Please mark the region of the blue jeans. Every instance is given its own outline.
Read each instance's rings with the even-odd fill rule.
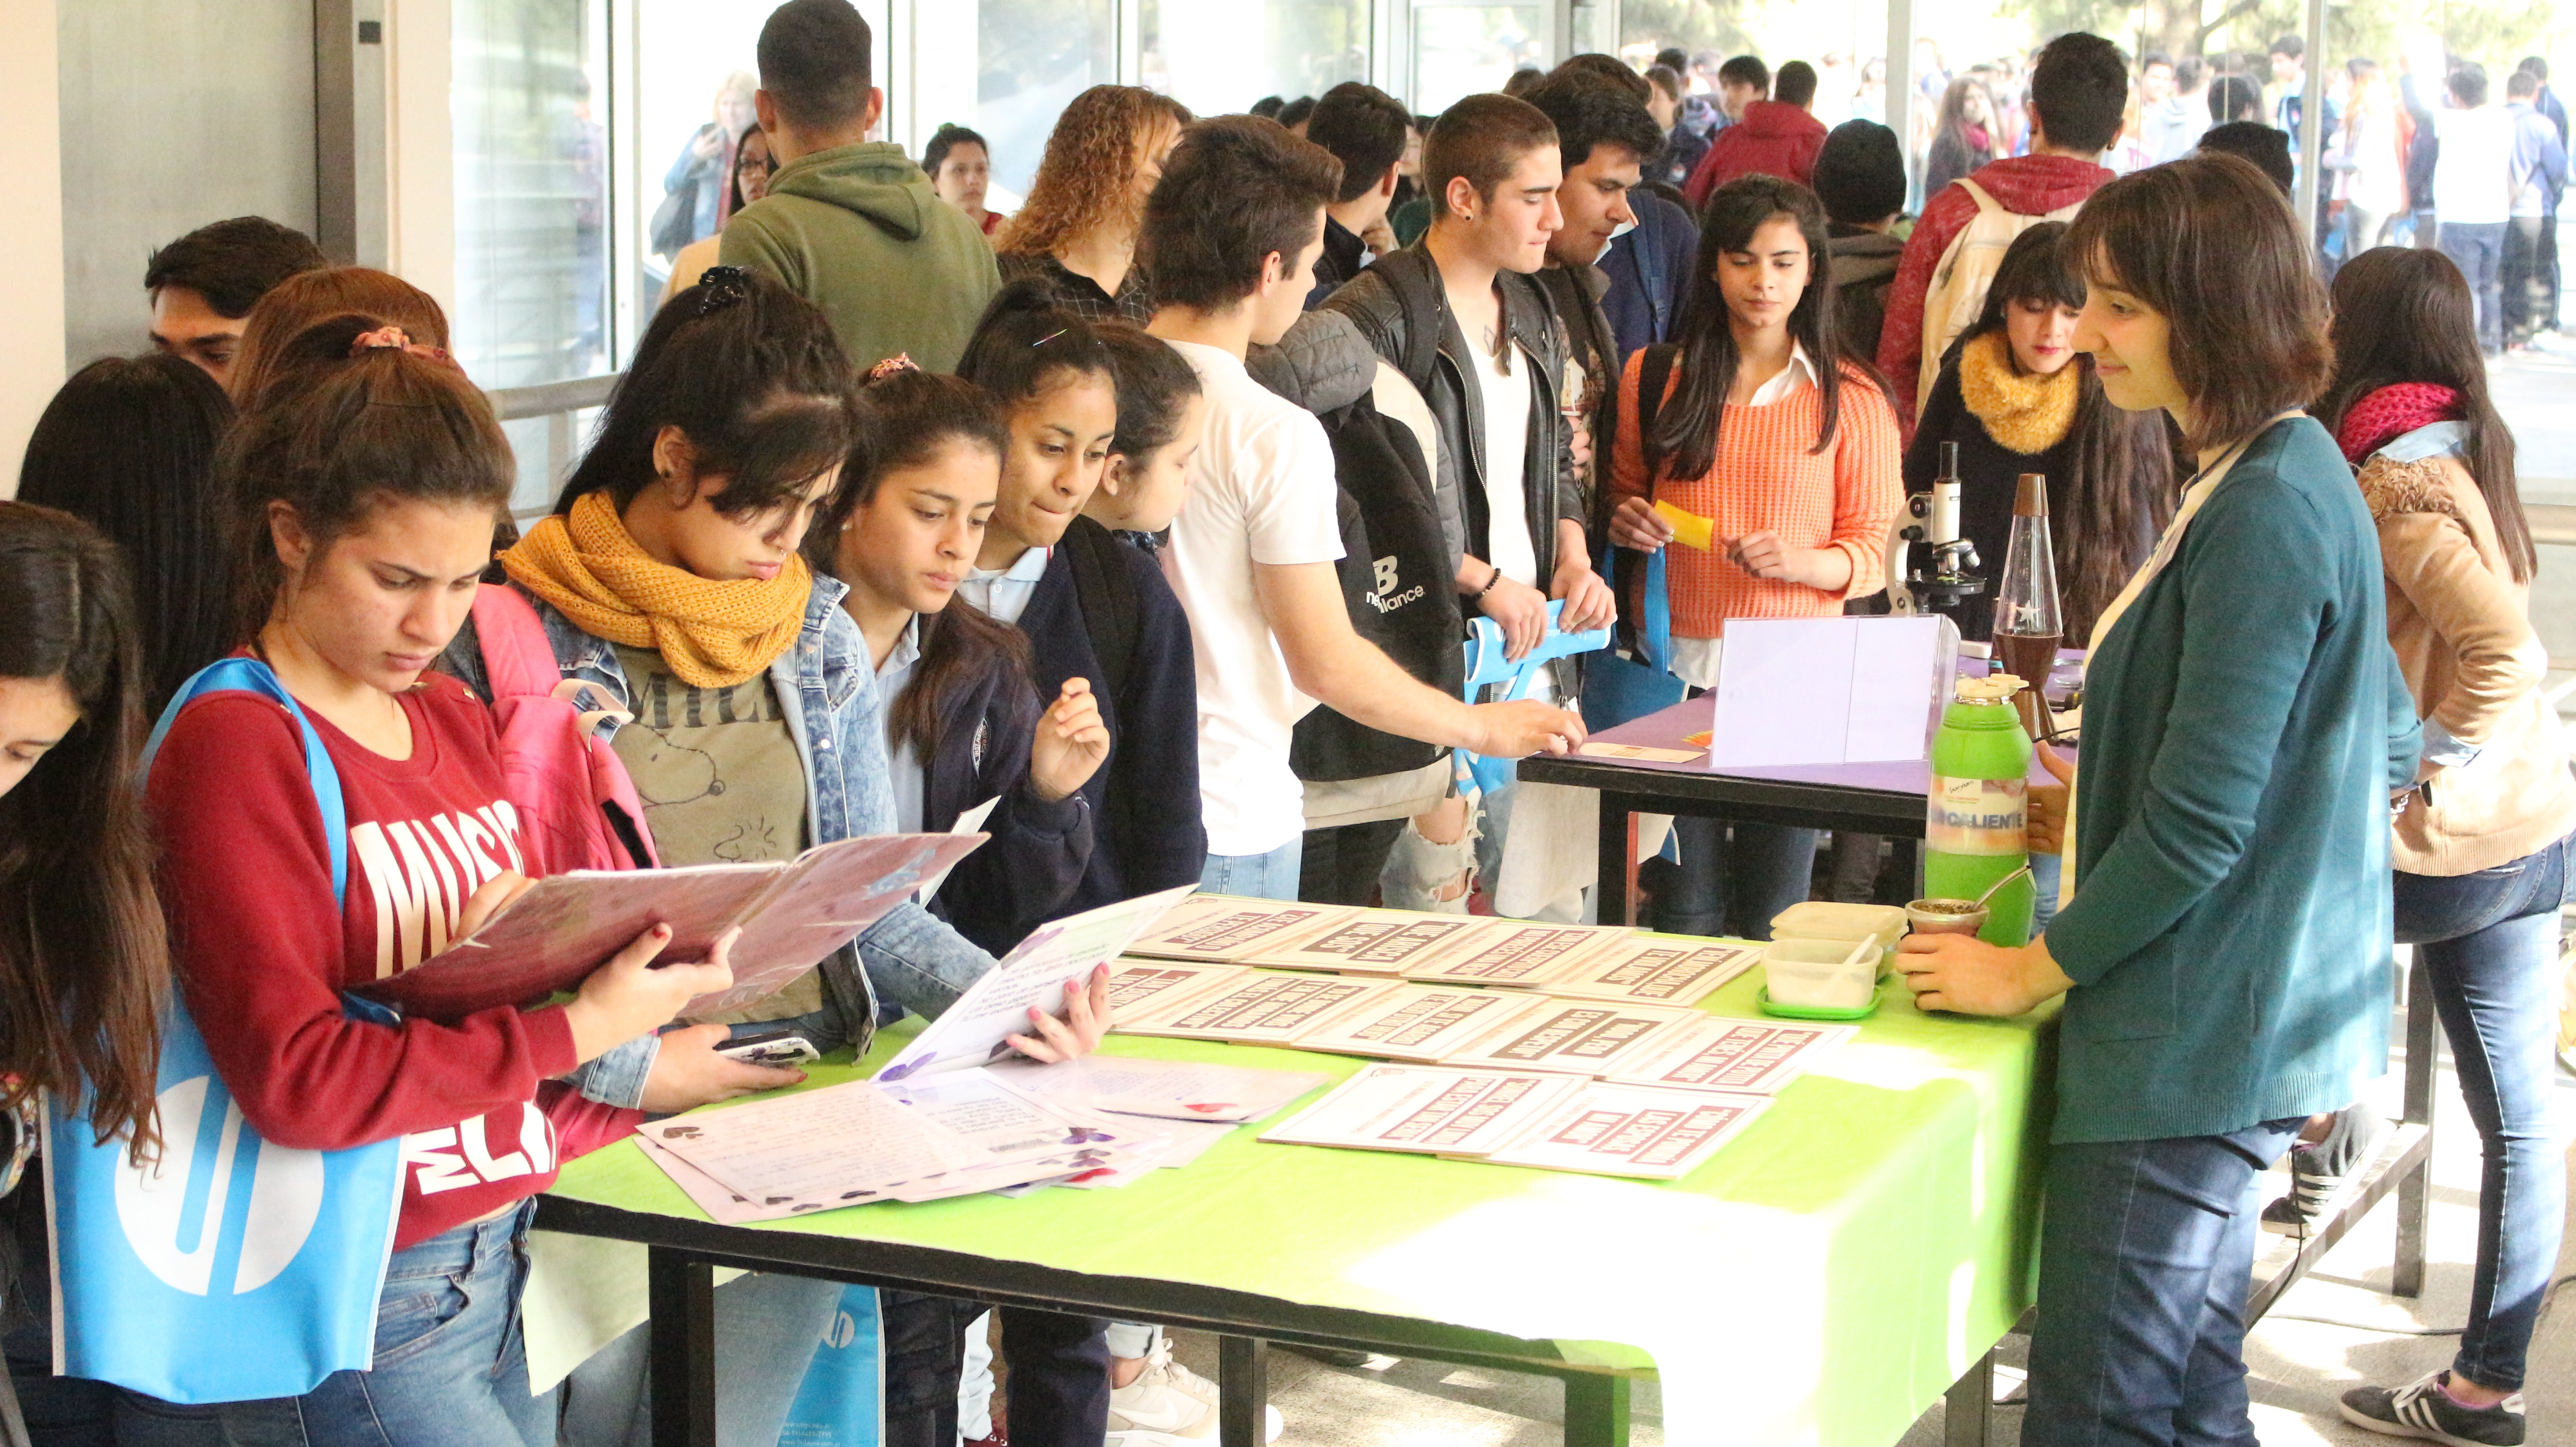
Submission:
[[[2032,853],[2029,858],[2035,897],[2034,919],[2032,932],[2034,939],[2044,932],[2058,911],[2062,877],[2063,855],[2055,853]]]
[[[2524,1386],[2526,1351],[2561,1244],[2566,1187],[2564,1158],[2555,1142],[2551,1116],[2559,907],[2569,892],[2572,839],[2564,839],[2508,865],[2457,877],[2394,875],[2396,939],[2415,946],[2432,980],[2433,1003],[2449,1040],[2462,1092],[2484,1147],[2478,1243],[2469,1319],[2453,1369],[2468,1381],[2508,1392]]]
[[[1208,855],[1203,870],[1201,886],[1207,892],[1252,898],[1292,902],[1298,901],[1304,843],[1302,834],[1278,848],[1259,855]]]
[[[519,1310],[528,1265],[523,1241],[535,1207],[532,1199],[489,1221],[453,1229],[393,1253],[378,1308],[373,1365],[368,1371],[337,1371],[303,1397],[198,1406],[168,1405],[125,1392],[116,1414],[119,1447],[516,1447],[553,1447],[556,1398],[530,1395]]]
[[[1772,917],[1810,896],[1817,831],[1738,821],[1677,817],[1672,825],[1679,845],[1679,863],[1669,887],[1655,901],[1655,927],[1665,933],[1770,940]]]
[[[762,1272],[730,1281],[715,1291],[717,1432],[719,1447],[774,1447],[823,1336],[833,1323],[844,1288],[838,1282]],[[647,1447],[651,1439],[649,1325],[630,1330],[577,1367],[563,1388],[565,1402],[560,1437],[563,1447]]]
[[[2258,1176],[2289,1147],[2305,1120],[2293,1117],[2218,1136],[2053,1145],[2046,1170],[2038,1317],[2030,1352],[2029,1405],[2021,1437],[2024,1447],[2255,1447],[2242,1359],[2243,1311],[2259,1229]]]
[[[2503,345],[2501,259],[2508,222],[2469,224],[2444,222],[2439,225],[2438,248],[2459,267],[2476,301],[2476,329],[2479,346],[2488,353],[2500,351]]]

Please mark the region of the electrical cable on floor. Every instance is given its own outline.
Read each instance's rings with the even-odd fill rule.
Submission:
[[[2319,1324],[2378,1334],[2421,1337],[2459,1336],[2465,1334],[2466,1326],[2440,1328],[2390,1326],[2329,1317],[2272,1312],[2266,1315],[2265,1321],[2277,1320]],[[2559,1288],[2576,1279],[2576,1272],[2549,1283],[2543,1293],[2540,1308],[2536,1316],[2544,1318]]]

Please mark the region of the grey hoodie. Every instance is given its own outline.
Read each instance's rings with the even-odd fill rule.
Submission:
[[[954,372],[978,319],[999,285],[996,261],[986,239],[964,213],[939,200],[919,166],[892,144],[871,143],[833,148],[798,158],[777,171],[767,196],[734,215],[722,233],[721,262],[766,272],[823,308],[854,366],[863,371],[889,357],[903,353],[928,372]]]

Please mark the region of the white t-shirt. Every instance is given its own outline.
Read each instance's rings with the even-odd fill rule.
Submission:
[[[2492,105],[2469,109],[2443,109],[2433,112],[2440,145],[2433,178],[2433,206],[2441,223],[2467,225],[2506,223],[2510,218],[2515,119],[2505,107]]]
[[[1500,370],[1500,360],[1481,347],[1471,347],[1481,397],[1485,467],[1483,485],[1488,512],[1487,561],[1499,567],[1504,577],[1528,586],[1539,586],[1524,480],[1534,362],[1515,344],[1504,352],[1510,363],[1508,375]]]
[[[1304,829],[1302,788],[1289,763],[1292,728],[1316,701],[1298,691],[1260,608],[1251,566],[1334,562],[1342,557],[1334,463],[1326,434],[1314,416],[1254,382],[1239,359],[1219,348],[1177,340],[1171,343],[1199,374],[1208,414],[1187,500],[1160,555],[1165,574],[1189,619],[1195,644],[1203,819],[1212,856],[1265,854],[1297,839]]]

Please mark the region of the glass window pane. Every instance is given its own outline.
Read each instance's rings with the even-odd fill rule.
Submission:
[[[1204,115],[1243,112],[1264,96],[1318,96],[1335,84],[1369,79],[1369,8],[1363,0],[1144,0],[1141,23],[1142,82]]]
[[[963,7],[975,15],[975,84],[971,117],[950,116],[982,132],[991,144],[992,181],[986,204],[992,211],[1013,211],[1034,174],[1055,121],[1073,97],[1093,85],[1118,80],[1111,0],[983,0]]]
[[[731,212],[734,199],[732,169],[741,135],[757,122],[751,95],[756,88],[756,41],[776,0],[637,0],[633,129],[640,154],[621,159],[621,172],[633,179],[636,202],[629,210],[636,230],[628,239],[638,333],[657,305],[681,247],[714,234]]]
[[[1413,8],[1413,104],[1419,113],[1436,115],[1464,95],[1501,89],[1516,68],[1545,64],[1544,8],[1537,5],[1489,6],[1427,3]]]
[[[608,164],[602,74],[605,0],[455,0],[452,87],[456,224],[456,289],[450,349],[480,385],[496,388],[568,379],[606,370]]]

